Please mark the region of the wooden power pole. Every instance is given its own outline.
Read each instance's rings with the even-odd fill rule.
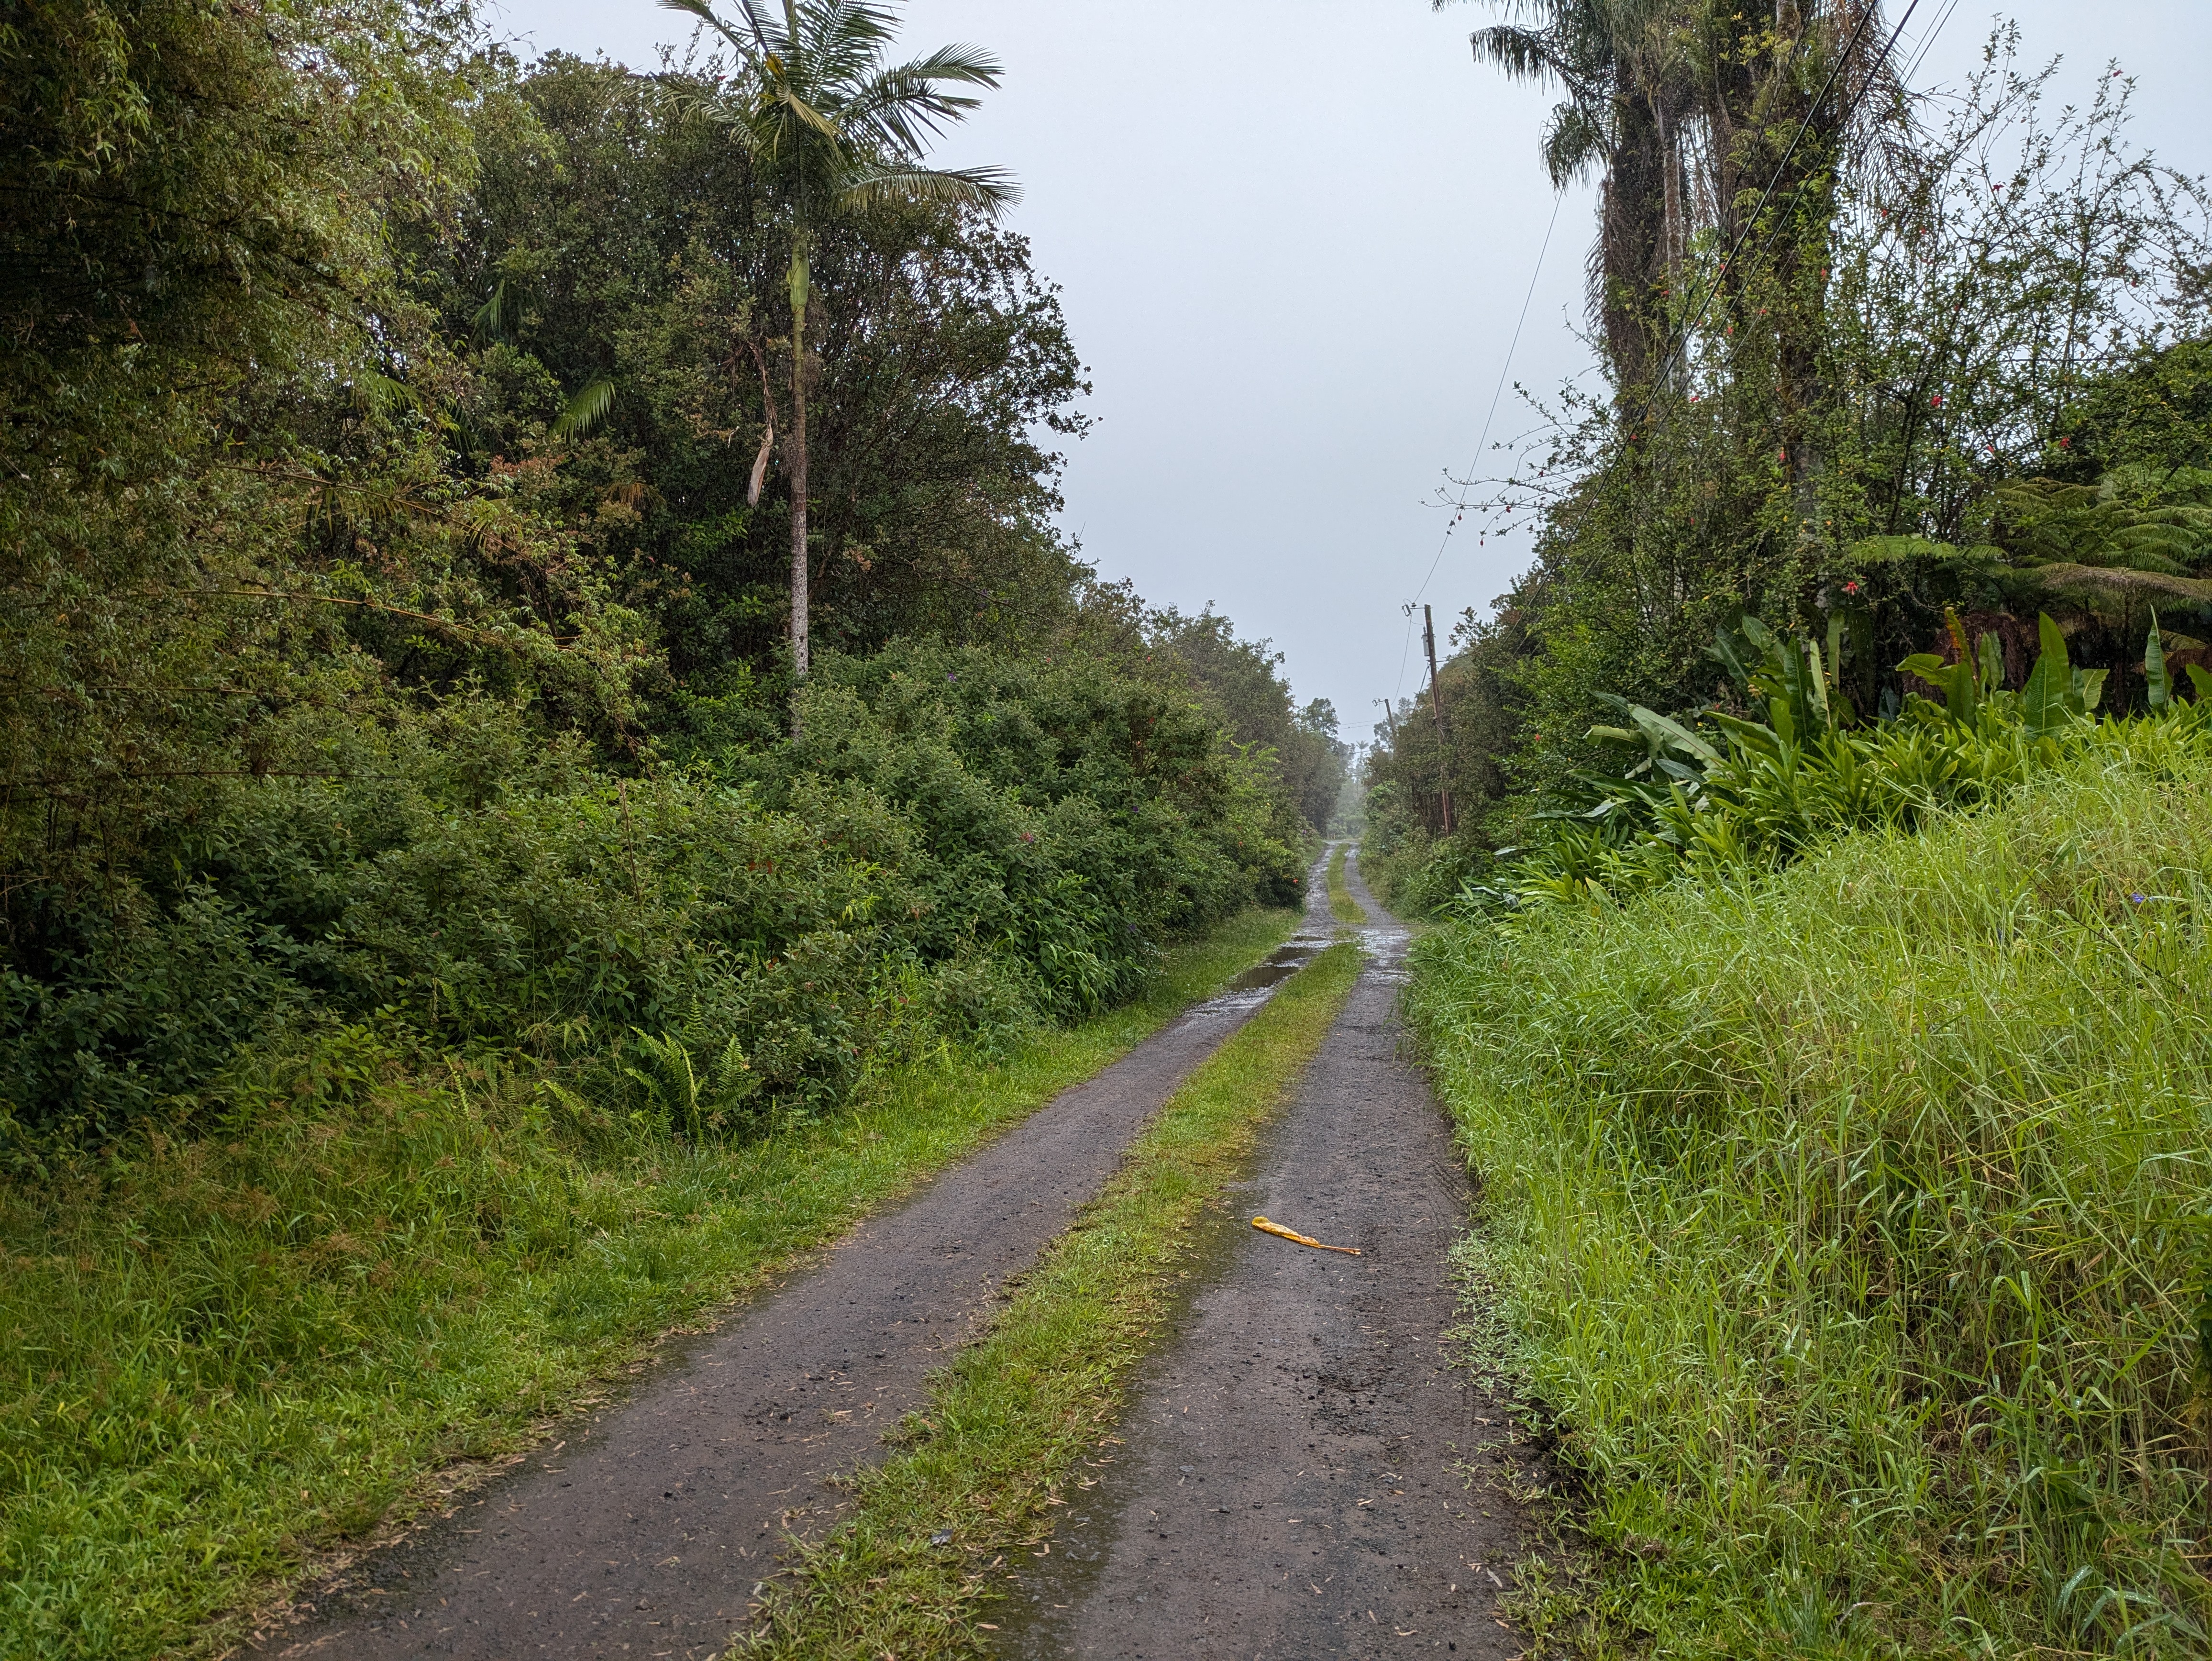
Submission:
[[[1452,809],[1448,782],[1449,751],[1449,730],[1438,680],[1431,607],[1423,605],[1425,643],[1431,682],[1432,715],[1437,729],[1439,745],[1439,794],[1443,833],[1448,838],[1452,833]]]

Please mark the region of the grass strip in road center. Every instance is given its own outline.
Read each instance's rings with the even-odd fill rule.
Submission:
[[[1350,843],[1339,843],[1331,849],[1326,873],[1327,891],[1332,914],[1339,922],[1352,926],[1364,925],[1368,921],[1367,914],[1350,893],[1345,877],[1345,867]]]
[[[805,1661],[908,1661],[983,1652],[982,1617],[998,1585],[992,1571],[1015,1551],[1034,1551],[1048,1538],[1062,1494],[1116,1422],[1132,1371],[1146,1354],[1171,1304],[1194,1225],[1247,1165],[1259,1130],[1285,1098],[1323,1042],[1361,969],[1359,948],[1346,942],[1323,951],[1192,1076],[1133,1145],[1121,1171],[1078,1223],[1048,1249],[989,1332],[940,1374],[927,1407],[902,1424],[903,1451],[855,1477],[853,1514],[824,1540],[804,1549],[789,1577],[768,1590],[743,1652]]]
[[[1178,1012],[1273,950],[1300,920],[1290,910],[1255,910],[1173,952],[1146,998],[1070,1028],[1036,1032],[998,1062],[955,1054],[885,1071],[850,1110],[760,1141],[688,1148],[657,1135],[585,1141],[550,1123],[523,1078],[372,1079],[350,1099],[201,1141],[112,1151],[98,1173],[49,1189],[0,1182],[0,1661],[207,1653],[241,1634],[238,1606],[276,1591],[315,1553],[439,1504],[461,1460],[495,1461],[544,1438],[545,1419],[588,1401],[650,1351],[661,1334],[757,1286],[1123,1054]]]

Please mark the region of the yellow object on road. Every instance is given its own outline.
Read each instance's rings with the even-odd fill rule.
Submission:
[[[1252,1225],[1255,1228],[1313,1249],[1340,1252],[1348,1255],[1361,1255],[1358,1248],[1329,1245],[1273,1221],[1263,1215],[1252,1218]]]

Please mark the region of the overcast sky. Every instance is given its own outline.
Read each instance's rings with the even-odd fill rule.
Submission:
[[[1525,536],[1479,538],[1471,516],[1445,544],[1437,489],[1471,466],[1531,283],[1511,379],[1542,390],[1589,369],[1581,276],[1593,228],[1590,191],[1568,193],[1538,270],[1556,200],[1535,160],[1536,131],[1552,99],[1471,64],[1466,35],[1498,9],[1478,0],[1432,12],[1426,0],[909,0],[902,45],[918,52],[954,40],[986,45],[1006,64],[1006,84],[938,154],[944,163],[998,162],[1017,173],[1026,192],[1012,225],[1032,239],[1038,271],[1061,285],[1071,327],[1092,380],[1095,429],[1068,456],[1065,526],[1105,576],[1132,578],[1148,599],[1194,610],[1212,601],[1248,636],[1273,639],[1299,697],[1329,697],[1352,739],[1368,735],[1377,698],[1414,690],[1419,651],[1401,605],[1421,593],[1444,623],[1468,605],[1486,608],[1530,557]],[[2203,88],[2212,78],[2212,6],[2201,0],[2019,0],[2027,58],[2066,54],[2065,86],[2078,88],[2110,57],[2139,76],[2137,135],[2191,173],[2212,170]],[[641,0],[506,0],[491,14],[527,52],[559,49],[652,67],[659,44],[688,40],[686,19]],[[1899,51],[1908,58],[1940,22],[1916,83],[1954,82],[1972,66],[1995,14],[1984,0],[1919,0]],[[1492,443],[1528,424],[1509,384],[1490,435]]]

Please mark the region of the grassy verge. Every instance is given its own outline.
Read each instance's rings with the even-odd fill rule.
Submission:
[[[2212,980],[2202,965],[2212,900],[2212,765],[2157,731],[2117,734],[1995,811],[1940,821],[1922,836],[1857,834],[1776,878],[1740,888],[1674,886],[1630,904],[1555,913],[1513,928],[1446,928],[1419,948],[1411,1006],[1486,1185],[1479,1269],[1502,1290],[1528,1386],[1557,1419],[1562,1457],[1588,1481],[1583,1574],[1530,1599],[1547,1654],[1681,1657],[2201,1656],[2207,1652],[2205,1325],[2212,1325]]]
[[[428,1079],[349,1068],[343,1042],[307,1060],[319,1083],[271,1082],[283,1106],[228,1134],[116,1153],[44,1188],[0,1188],[0,1657],[122,1657],[217,1647],[238,1628],[220,1618],[328,1546],[423,1500],[425,1472],[526,1445],[544,1417],[579,1403],[677,1325],[768,1276],[1116,1056],[1287,937],[1297,912],[1254,912],[1176,954],[1146,1000],[1072,1029],[1040,1034],[1000,1065],[951,1060],[886,1073],[848,1113],[748,1146],[690,1150],[660,1138],[564,1122],[558,1106],[486,1063]]]
[[[796,1661],[872,1661],[976,1653],[998,1560],[1048,1536],[1061,1489],[1114,1424],[1130,1371],[1142,1358],[1170,1299],[1189,1227],[1245,1164],[1257,1131],[1317,1051],[1360,970],[1358,948],[1344,943],[1321,953],[1192,1077],[1133,1148],[1124,1169],[1074,1229],[1054,1244],[983,1341],[962,1353],[939,1380],[924,1412],[908,1420],[907,1451],[859,1477],[854,1515],[805,1556],[790,1587],[770,1592],[753,1640],[756,1652]]]
[[[1344,874],[1349,843],[1340,843],[1332,849],[1327,870],[1327,889],[1332,914],[1338,922],[1352,926],[1363,925],[1368,921],[1366,914],[1350,893]]]

